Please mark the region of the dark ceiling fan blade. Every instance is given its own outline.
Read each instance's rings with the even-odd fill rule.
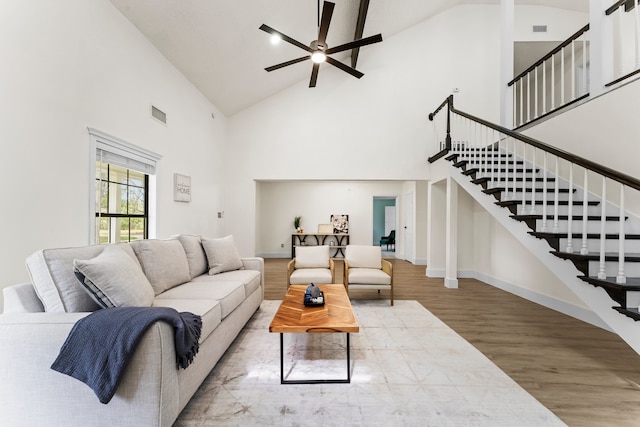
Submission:
[[[357,70],[348,66],[348,65],[342,63],[328,56],[326,58],[326,62],[352,75],[357,78],[361,78],[364,74]]]
[[[318,44],[325,44],[325,42],[329,27],[335,5],[334,3],[329,2],[325,1],[323,6],[322,15],[318,36]]]
[[[316,85],[317,78],[319,69],[319,63],[314,63],[313,66],[310,80],[309,87],[315,87]]]
[[[278,64],[265,68],[265,70],[269,72],[272,71],[291,65],[310,59],[309,55],[306,56],[298,58]]]
[[[312,52],[312,49],[308,46],[295,40],[288,36],[270,27],[263,23],[259,28],[259,29],[268,33],[272,35],[276,35],[280,36],[283,40],[300,48],[308,52]]]
[[[326,54],[332,54],[359,47],[383,41],[381,33],[376,35],[357,40],[352,41],[335,47],[330,48],[325,51]]]

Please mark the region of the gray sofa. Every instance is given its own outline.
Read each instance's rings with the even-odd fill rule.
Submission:
[[[38,251],[26,260],[32,283],[11,286],[4,289],[4,312],[0,317],[0,425],[23,426],[92,426],[170,426],[264,299],[264,264],[262,258],[239,258],[231,235],[221,239],[210,239],[189,235],[179,235],[172,239],[135,241],[130,244],[100,245]],[[124,252],[132,262],[122,262],[140,268],[153,289],[149,305],[175,308],[179,312],[188,311],[201,316],[203,323],[199,351],[192,364],[185,369],[177,369],[172,326],[162,322],[155,323],[145,334],[134,354],[115,395],[108,404],[102,404],[90,388],[82,382],[50,369],[74,323],[102,305],[106,295],[98,293],[102,300],[83,286],[74,272],[86,259],[95,264],[100,263],[109,251],[121,257]],[[128,289],[121,293],[107,288],[107,297],[125,306]],[[124,269],[111,275],[123,276]],[[149,292],[145,284],[143,295]]]

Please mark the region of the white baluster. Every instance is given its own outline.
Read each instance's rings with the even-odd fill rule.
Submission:
[[[537,177],[536,170],[536,148],[532,147],[533,152],[532,155],[532,167],[531,192],[532,190],[531,203],[530,214],[534,215],[537,213],[536,208],[536,175]]]
[[[560,88],[561,93],[560,98],[560,106],[563,106],[565,103],[565,71],[564,46],[560,51],[560,63],[561,61],[560,80],[561,85]]]
[[[555,106],[555,59],[553,54],[551,58],[551,74],[550,78],[551,94],[551,105],[550,110],[554,110]]]
[[[639,12],[640,4],[640,0],[636,0],[636,7],[634,8],[635,28],[635,69],[640,68],[640,10]]]
[[[584,168],[584,181],[583,185],[584,189],[583,200],[582,223],[582,241],[580,253],[583,255],[588,255],[588,191],[588,169]]]
[[[522,160],[522,183],[521,188],[522,192],[521,196],[522,200],[522,208],[521,212],[523,215],[526,214],[526,158],[526,150],[527,146],[526,143],[522,142],[523,151]]]
[[[573,163],[569,163],[569,189],[568,212],[568,219],[567,242],[566,253],[573,253],[573,244],[572,246],[573,235],[572,231],[573,211]]]
[[[558,233],[559,224],[558,223],[558,215],[559,193],[559,186],[560,182],[559,173],[559,158],[555,155],[555,175],[554,198],[554,214],[553,229],[553,233]]]
[[[533,70],[535,71],[534,78],[534,118],[538,118],[538,67],[537,67]]]
[[[582,71],[583,77],[582,81],[583,85],[582,90],[582,95],[584,95],[588,92],[587,83],[587,44],[586,39],[587,38],[583,39],[583,64]]]
[[[516,171],[517,163],[516,165],[517,159],[517,140],[514,138],[512,138],[513,142],[512,156],[511,161],[512,165],[511,170],[511,174],[512,188],[511,199],[514,200],[516,199]]]
[[[546,233],[547,229],[547,171],[547,152],[543,150],[543,180],[542,189],[543,187],[542,195],[543,199],[542,204],[542,227],[541,231]]]
[[[547,111],[546,106],[546,94],[547,90],[546,85],[546,61],[544,61],[542,65],[542,71],[543,75],[542,78],[542,88],[543,86],[542,95],[542,114],[546,114]]]
[[[571,73],[571,100],[574,100],[576,98],[575,83],[575,72],[576,68],[575,61],[575,40],[571,40],[571,68],[570,66]]]
[[[605,262],[605,252],[606,230],[605,226],[606,222],[606,207],[607,203],[606,194],[606,179],[603,175],[602,182],[603,182],[602,189],[602,201],[600,229],[600,241],[599,264],[599,271],[597,277],[601,280],[605,280],[607,276],[606,277]]]
[[[526,107],[527,111],[526,122],[529,122],[531,119],[531,114],[530,110],[531,104],[531,81],[530,83],[531,77],[531,73],[527,73],[527,92]]]
[[[626,283],[626,278],[624,270],[625,258],[625,229],[624,225],[625,221],[625,198],[624,185],[620,183],[620,207],[619,230],[619,243],[618,254],[619,258],[618,267],[618,273],[616,277],[616,283],[622,284]]]
[[[524,118],[523,101],[523,96],[524,80],[522,77],[519,82],[520,86],[520,109],[519,107],[520,113],[520,124],[521,126],[524,122]]]
[[[493,156],[492,157],[492,164],[490,177],[491,181],[491,186],[494,186],[496,163],[496,158],[497,160],[498,175],[499,174],[500,168],[499,142],[499,138],[496,142],[491,144]],[[492,142],[495,138],[495,130],[489,130],[493,137]]]
[[[497,184],[495,185],[500,186],[501,184],[502,175],[501,166],[501,161],[502,157],[501,155],[503,151],[506,152],[506,148],[504,151],[502,148],[502,138],[500,132],[498,132],[498,152],[500,160],[500,164],[498,167],[496,180]],[[505,197],[506,195],[506,190],[505,192]]]

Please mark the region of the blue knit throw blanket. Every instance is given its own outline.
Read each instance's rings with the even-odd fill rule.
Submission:
[[[173,325],[175,332],[175,349],[178,366],[184,369],[192,362],[199,349],[199,341],[202,324],[201,317],[188,312],[178,313],[175,309],[162,307],[122,307],[120,308],[107,308],[96,311],[78,321],[71,330],[56,359],[52,365],[52,369],[82,381],[91,388],[103,404],[108,403],[115,393],[138,343],[148,328],[156,321],[164,321]]]

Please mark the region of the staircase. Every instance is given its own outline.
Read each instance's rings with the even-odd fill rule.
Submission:
[[[636,320],[640,320],[638,308],[639,301],[635,293],[640,293],[640,234],[624,234],[624,242],[639,241],[633,246],[638,249],[638,253],[625,253],[624,259],[627,271],[633,271],[634,277],[626,277],[626,283],[617,283],[616,274],[619,264],[619,255],[615,251],[620,242],[620,234],[610,232],[605,234],[606,247],[611,249],[605,252],[605,269],[608,273],[606,278],[599,279],[597,274],[599,270],[599,250],[601,238],[600,234],[594,231],[599,229],[602,217],[601,206],[602,202],[591,194],[587,201],[587,230],[593,230],[586,234],[588,252],[569,252],[567,250],[569,219],[569,210],[572,215],[573,229],[582,227],[583,217],[581,213],[585,206],[583,189],[575,187],[569,188],[566,181],[549,176],[549,171],[544,178],[540,168],[535,168],[509,153],[494,148],[488,149],[469,149],[459,146],[459,151],[449,154],[445,159],[452,162],[454,167],[461,169],[463,175],[469,177],[472,183],[482,188],[482,194],[494,196],[496,205],[509,210],[511,219],[525,223],[530,230],[529,234],[545,241],[549,244],[550,254],[562,259],[571,260],[578,272],[577,277],[591,285],[603,288],[617,305],[611,307],[619,312]],[[555,194],[556,189],[561,196],[558,200],[552,199],[532,201],[531,194],[545,192]],[[605,216],[606,228],[614,229],[620,220],[620,216]],[[544,225],[545,220],[549,223],[553,222],[556,205],[558,206],[557,224],[550,226],[556,231],[547,231],[550,225]],[[572,241],[580,242],[584,234],[572,231]],[[502,174],[511,174],[510,178],[495,178],[498,172]],[[568,193],[573,193],[571,209],[569,209]],[[534,188],[532,182],[544,184],[546,180],[546,185]],[[508,186],[515,187],[515,195],[509,193]],[[532,202],[536,206],[535,213],[531,213]],[[481,156],[487,161],[481,164]],[[577,210],[581,211],[579,215],[573,214]],[[628,221],[629,217],[625,216],[624,221]]]
[[[578,157],[569,155],[545,144],[452,108],[454,100],[450,96],[430,117],[447,105],[447,133],[440,152],[428,160],[434,162],[441,158],[450,162],[450,176],[522,243],[580,298],[612,329],[640,353],[640,338],[638,332],[640,314],[640,219],[624,210],[625,198],[640,187],[639,181]]]

